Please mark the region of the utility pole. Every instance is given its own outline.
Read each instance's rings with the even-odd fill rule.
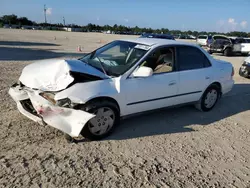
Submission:
[[[44,5],[44,13],[45,19],[45,23],[47,23],[46,14],[47,8],[46,10],[46,5]]]
[[[65,27],[65,18],[63,16],[63,23]]]

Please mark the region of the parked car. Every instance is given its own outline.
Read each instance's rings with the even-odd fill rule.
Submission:
[[[142,35],[141,34],[140,38],[159,38],[164,39],[175,40],[174,36],[173,36],[169,34],[150,34],[147,33]]]
[[[202,48],[194,44],[181,42],[173,40],[166,40],[150,38],[136,38],[130,39],[116,40],[101,47],[91,52],[76,60],[62,59],[51,59],[38,61],[30,64],[24,67],[17,83],[11,86],[9,93],[16,103],[19,111],[24,115],[37,122],[49,125],[62,131],[71,137],[76,137],[81,134],[85,137],[91,140],[96,140],[101,139],[109,135],[119,123],[120,119],[129,115],[177,105],[192,104],[201,111],[210,111],[221,97],[232,89],[234,82],[233,78],[234,72],[232,64],[228,62],[215,59],[211,56]]]
[[[250,52],[250,43],[245,39],[241,37],[229,37],[222,35],[214,35],[213,37],[213,41],[211,45],[209,45],[208,50],[208,51],[210,54],[215,53],[222,53],[226,56],[228,56],[232,55],[236,53],[239,53],[245,56]]]
[[[245,38],[245,41],[248,43],[250,43],[250,38]]]
[[[203,46],[209,46],[212,42],[212,36],[210,35],[199,35],[196,40],[197,44]]]
[[[239,70],[239,75],[246,78],[250,78],[250,56],[248,56],[244,61],[241,66]]]

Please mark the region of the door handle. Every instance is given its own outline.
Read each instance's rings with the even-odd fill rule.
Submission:
[[[174,82],[170,82],[169,85],[170,86],[175,85],[177,83],[173,81]]]
[[[206,76],[205,79],[210,79],[210,77],[208,76]]]

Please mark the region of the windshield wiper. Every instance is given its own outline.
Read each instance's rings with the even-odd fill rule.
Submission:
[[[96,57],[98,60],[102,69],[102,70],[104,73],[105,74],[108,76],[108,75],[104,68],[103,63],[99,57],[97,55]],[[92,59],[96,53],[96,50],[92,52],[89,59]]]
[[[97,55],[96,57],[99,61],[102,69],[105,75],[106,73],[107,77],[108,75],[104,68],[103,63],[99,57]]]
[[[98,60],[100,64],[102,70],[105,75],[109,76],[105,70],[104,67],[103,63],[99,57],[97,55],[96,57]],[[96,50],[92,52],[91,51],[90,56],[87,60],[87,64],[91,65],[92,66],[89,62],[89,60],[93,58],[96,53]],[[96,66],[95,68],[97,68]]]

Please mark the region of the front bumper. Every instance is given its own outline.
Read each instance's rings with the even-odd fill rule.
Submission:
[[[17,104],[18,110],[25,116],[32,120],[41,124],[46,124],[64,132],[72,137],[77,137],[80,133],[83,128],[88,121],[96,115],[84,111],[68,108],[60,107],[53,104],[41,96],[39,94],[39,90],[34,90],[27,88],[19,86],[21,85],[14,84],[9,90],[9,94]]]

